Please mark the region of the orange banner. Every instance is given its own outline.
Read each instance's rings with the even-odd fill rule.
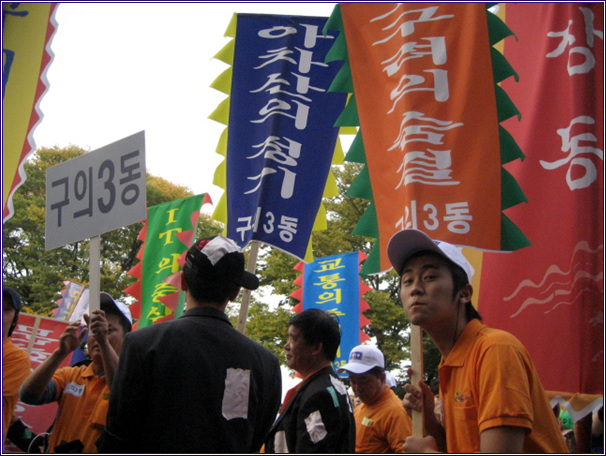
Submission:
[[[461,245],[491,250],[500,250],[501,218],[501,169],[498,122],[485,5],[468,3],[446,4],[342,3],[341,8],[361,129],[376,209],[381,250],[381,271],[391,268],[384,252],[392,234],[403,228],[419,228],[434,238]]]

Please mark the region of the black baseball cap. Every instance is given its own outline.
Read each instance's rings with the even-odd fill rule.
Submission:
[[[200,278],[206,282],[213,284],[224,282],[230,282],[250,290],[254,290],[258,288],[259,284],[259,280],[256,275],[245,270],[245,259],[241,249],[233,240],[220,235],[212,237],[199,239],[194,244],[188,251],[186,255],[185,265],[192,270],[197,272]]]

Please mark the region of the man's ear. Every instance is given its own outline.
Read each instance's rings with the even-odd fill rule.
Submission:
[[[469,302],[471,302],[471,300],[473,293],[473,288],[471,284],[467,284],[460,292],[460,300],[462,300],[465,304]]]
[[[184,276],[183,270],[181,270],[180,272],[179,270],[180,276],[180,286],[181,290],[186,291],[187,291],[187,285]]]
[[[238,287],[235,291],[230,294],[228,298],[229,301],[234,301],[236,300],[241,289],[241,287]]]
[[[312,354],[317,355],[323,355],[323,343],[321,342],[319,342],[311,346],[311,350]]]

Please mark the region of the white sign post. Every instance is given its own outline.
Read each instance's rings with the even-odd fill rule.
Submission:
[[[46,205],[45,246],[47,250],[90,238],[90,256],[89,287],[90,311],[99,309],[100,281],[100,235],[108,232],[146,219],[146,180],[144,132],[143,131],[48,169],[46,177]]]

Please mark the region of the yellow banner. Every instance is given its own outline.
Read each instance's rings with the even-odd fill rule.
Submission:
[[[51,55],[47,50],[47,46],[56,28],[53,17],[57,3],[3,3],[3,218],[3,222],[12,216],[12,194],[26,179],[22,168],[24,161],[33,150],[32,141],[28,137],[42,117],[36,106],[46,89],[42,76],[51,60]]]

